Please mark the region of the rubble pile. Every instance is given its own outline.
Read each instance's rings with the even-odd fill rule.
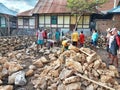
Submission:
[[[103,48],[101,49],[106,49],[106,41],[104,37],[105,36],[100,36],[98,39],[98,47]],[[85,42],[85,47],[90,47],[91,45],[91,37],[86,37]]]
[[[22,49],[26,48],[31,45],[32,45],[33,41],[34,43],[36,39],[35,40],[35,35],[34,37],[32,36],[17,36],[15,37],[1,37],[0,40],[1,44],[0,42],[0,55],[2,55],[8,52],[9,51],[13,51]]]
[[[44,48],[40,49],[36,54],[36,48],[34,43],[30,47],[25,50],[23,50],[25,49],[8,52],[4,55],[0,57],[0,90],[13,90],[16,86],[20,86],[22,90],[23,90],[24,87],[28,85],[28,83],[32,83],[31,87],[35,88],[33,89],[28,89],[31,90],[119,90],[120,86],[118,82],[117,82],[115,78],[120,76],[115,66],[110,65],[108,69],[106,65],[106,64],[102,61],[99,55],[98,55],[92,50],[88,48],[80,48],[80,49],[73,46],[69,46],[69,50],[65,51],[62,53],[60,48],[56,47],[50,49]],[[27,79],[30,78],[29,80]]]
[[[117,69],[113,66],[112,65],[107,68],[106,65],[95,52],[87,48],[82,48],[81,47],[80,52],[75,52],[74,50],[70,50],[66,51],[59,55],[58,53],[58,57],[59,56],[55,61],[51,60],[51,56],[55,57],[55,54],[51,54],[49,55],[49,59],[48,61],[45,57],[41,57],[40,59],[33,61],[33,64],[36,68],[37,66],[38,73],[36,73],[34,74],[34,78],[31,80],[34,85],[34,86],[36,89],[37,90],[73,90],[109,90],[107,89],[115,90],[119,90],[119,86],[120,87],[118,83],[115,79],[115,77],[119,77],[119,75]],[[50,61],[52,62],[47,62]]]

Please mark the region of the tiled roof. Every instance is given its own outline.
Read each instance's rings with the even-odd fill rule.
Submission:
[[[9,9],[4,5],[1,3],[0,4],[0,12],[1,14],[5,14],[15,16],[17,15],[17,12]]]
[[[29,10],[28,10],[24,12],[22,12],[16,15],[19,16],[32,16],[32,11],[33,9]]]

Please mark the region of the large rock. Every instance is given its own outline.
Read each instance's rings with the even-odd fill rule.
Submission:
[[[106,83],[110,83],[111,82],[113,78],[111,76],[105,75],[101,75],[101,80],[100,78],[101,82]]]
[[[23,67],[19,64],[15,62],[7,62],[2,66],[8,69],[9,73],[10,74],[19,70],[23,69]]]
[[[9,75],[8,74],[8,70],[5,68],[3,68],[1,73],[2,75],[3,76]]]
[[[78,62],[73,60],[74,59],[66,59],[66,65],[65,63],[66,66],[75,70],[81,73],[83,73],[82,67],[81,63]]]
[[[0,57],[0,64],[3,64],[8,61],[7,57]]]
[[[33,70],[29,70],[26,72],[26,76],[31,76],[35,73],[34,72]]]
[[[65,85],[63,84],[59,84],[57,88],[57,90],[66,90]]]
[[[8,78],[8,83],[11,84],[21,85],[25,85],[27,81],[26,82],[25,76],[25,72],[21,71],[14,73],[10,76]]]
[[[72,76],[68,78],[66,78],[63,82],[64,84],[68,84],[78,82],[80,81],[80,77],[76,76]]]
[[[43,64],[41,60],[39,59],[37,60],[32,64],[39,68],[43,67]]]
[[[73,83],[66,85],[66,90],[81,90],[81,83],[79,82],[75,82],[77,83]]]
[[[97,60],[94,62],[94,66],[92,66],[96,69],[98,69],[101,63],[99,60]]]
[[[29,69],[34,70],[37,68],[33,65],[31,65],[30,64]]]
[[[8,85],[4,86],[0,86],[0,90],[13,90],[13,86],[11,85]]]
[[[60,73],[59,77],[60,79],[64,79],[72,75],[74,72],[73,70],[69,70],[64,68]]]
[[[50,62],[44,57],[41,57],[40,59],[43,64]]]
[[[119,77],[119,75],[118,71],[116,67],[112,65],[109,65],[109,70],[112,71],[113,71],[114,75],[117,77]]]
[[[92,84],[88,86],[87,86],[86,90],[94,90],[94,86]]]

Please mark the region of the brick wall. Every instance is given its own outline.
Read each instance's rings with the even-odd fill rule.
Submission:
[[[103,35],[107,34],[106,33],[106,29],[108,28],[111,28],[116,27],[119,31],[120,29],[120,15],[114,15],[113,20],[107,19],[108,20],[102,19],[96,20],[96,29]]]

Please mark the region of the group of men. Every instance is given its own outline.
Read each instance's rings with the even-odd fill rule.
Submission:
[[[114,64],[114,61],[116,63],[116,67],[118,67],[119,63],[118,65],[118,56],[117,55],[120,50],[120,36],[118,32],[117,28],[111,28],[113,29],[108,28],[107,31],[108,32],[106,38],[107,42],[106,46],[107,44],[107,49],[108,55],[111,60],[110,64]]]
[[[37,39],[36,44],[37,42],[37,49],[38,51],[40,45],[42,49],[43,45],[46,47],[50,48],[51,47],[52,47],[55,42],[52,38],[52,32],[50,32],[48,33],[47,29],[38,29],[38,31],[36,33]],[[58,47],[60,44],[60,33],[57,29],[55,33],[55,39]]]
[[[59,35],[64,33],[62,32],[61,34],[60,32],[57,28],[54,34],[55,36],[55,41],[54,39],[49,37],[49,36],[53,36],[48,34],[51,34],[49,33],[51,32],[47,33],[47,31],[45,28],[44,30],[40,29],[41,30],[38,30],[36,34],[37,38],[37,49],[38,51],[40,45],[42,49],[43,45],[48,47],[48,48],[52,47],[55,42],[56,42],[56,45],[59,46],[62,44],[64,50],[64,46],[65,48],[68,47],[69,43],[68,45],[68,41],[71,41],[69,40],[64,40],[63,38],[61,43],[60,36],[62,35]],[[74,31],[73,32],[71,35],[71,37],[72,45],[73,45],[77,47],[78,47],[78,43],[80,43],[80,47],[82,47],[84,43],[85,39],[85,37],[83,33],[83,31],[81,31],[80,35],[78,34],[77,29]]]

